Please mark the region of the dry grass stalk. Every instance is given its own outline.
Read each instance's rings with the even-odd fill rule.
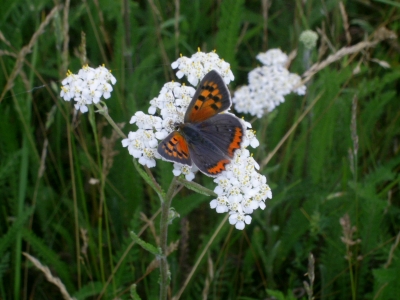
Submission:
[[[161,32],[161,25],[159,24],[163,22],[162,17],[157,7],[154,2],[154,0],[148,0],[148,1],[150,5],[156,29],[155,28],[157,38],[164,65],[164,66],[168,66],[172,65],[168,57],[162,37]],[[171,68],[164,68],[164,72],[165,78],[171,78],[173,77],[173,73]]]
[[[184,278],[190,271],[190,266],[188,262],[189,252],[189,233],[190,231],[188,217],[182,217],[180,223],[180,235],[179,256],[179,269],[182,270],[182,274],[186,275],[182,276],[182,280],[184,280]]]
[[[111,41],[105,27],[104,17],[102,9],[99,7],[102,5],[100,5],[98,0],[93,0],[93,4],[94,3],[97,10],[98,15],[100,22],[99,27],[106,45],[110,48],[108,49],[111,50]]]
[[[58,277],[54,277],[48,267],[41,264],[39,260],[32,256],[27,253],[23,252],[23,255],[28,258],[27,259],[31,261],[36,268],[43,272],[47,280],[55,285],[59,288],[60,292],[65,300],[76,300],[76,298],[71,297],[65,287],[65,286]]]
[[[341,218],[340,219],[340,225],[342,226],[343,236],[342,235],[341,240],[346,246],[346,259],[349,260],[351,259],[352,255],[350,248],[351,247],[362,242],[361,241],[360,239],[353,240],[353,234],[357,231],[357,227],[351,225],[351,221],[349,216],[347,213]]]
[[[312,253],[310,253],[308,259],[308,270],[306,274],[304,274],[308,277],[310,282],[304,281],[303,282],[309,300],[310,300],[314,299],[313,294],[313,286],[315,278],[315,261],[314,257]]]
[[[322,96],[324,91],[323,92],[319,94],[305,110],[302,114],[294,123],[284,136],[282,138],[272,151],[268,154],[266,158],[265,158],[261,161],[260,166],[261,170],[265,165],[269,164],[268,163],[284,143],[294,131],[300,123],[309,112],[312,108]]]
[[[149,220],[145,214],[141,212],[140,214],[140,218],[143,222],[147,223],[146,224],[149,228],[152,234],[154,239],[155,239],[157,245],[161,244],[160,243],[160,239],[155,228],[154,220],[150,219]]]
[[[10,56],[16,58],[17,58],[17,54],[16,54],[12,52],[10,52],[6,50],[0,50],[0,56]]]
[[[350,218],[348,214],[346,214],[341,218],[340,219],[340,224],[342,227],[343,232],[343,236],[341,238],[342,242],[347,245],[352,246],[357,244],[361,242],[361,240],[353,240],[353,235],[357,230],[356,226],[351,226],[351,223]]]
[[[81,42],[77,49],[74,49],[74,55],[80,59],[80,61],[81,65],[85,65],[88,64],[87,54],[86,49],[86,35],[82,30],[81,35]]]
[[[396,249],[400,242],[400,232],[399,232],[396,237],[395,242],[391,247],[389,254],[388,260],[384,266],[384,268],[388,268],[392,262],[394,254],[395,249]]]
[[[287,63],[286,61],[285,68],[288,69],[289,69],[292,62],[296,57],[297,55],[297,49],[293,49],[295,50],[292,50],[288,56]]]
[[[40,25],[38,29],[32,36],[28,44],[21,49],[17,56],[17,59],[15,63],[14,67],[0,96],[0,104],[6,93],[12,88],[15,79],[21,71],[25,57],[29,53],[30,53],[37,40],[47,26],[55,15],[61,9],[62,5],[56,5],[50,12],[45,19]]]
[[[266,0],[262,0],[262,7],[263,25],[263,50],[266,51],[264,50],[268,49],[268,10],[271,4],[271,1]]]
[[[108,278],[106,283],[104,285],[102,290],[99,295],[97,299],[101,300],[103,296],[112,279],[113,279],[115,275],[119,269],[121,265],[128,255],[132,248],[135,244],[136,242],[132,240],[133,241],[129,244],[120,258],[118,262],[113,269],[111,274]],[[159,208],[155,214],[154,214],[150,220],[153,222],[161,212],[161,208]],[[150,225],[146,224],[140,230],[138,234],[139,238],[147,228]]]
[[[197,259],[197,260],[192,268],[191,272],[190,272],[185,281],[176,295],[172,297],[172,300],[179,300],[182,294],[186,288],[189,282],[193,276],[204,256],[209,249],[214,240],[228,219],[229,215],[226,215],[217,228],[209,240]]]
[[[317,61],[320,61],[324,56],[326,53],[328,49],[328,46],[325,40],[326,39],[321,39],[320,45],[318,49],[318,57]],[[318,27],[317,30],[317,32],[319,32],[321,31]]]
[[[2,32],[0,30],[0,40],[4,42],[8,47],[12,47],[10,42],[6,39]]]
[[[174,18],[175,20],[174,24],[175,42],[175,57],[178,57],[179,55],[179,43],[180,29],[179,25],[180,13],[180,0],[176,0],[174,1],[175,5],[175,14]]]
[[[351,43],[351,36],[349,31],[349,27],[348,16],[345,9],[345,6],[344,6],[342,1],[339,2],[340,11],[342,16],[343,22],[343,27],[344,27],[347,44],[348,45],[352,44]]]
[[[356,94],[353,98],[352,103],[352,107],[351,126],[351,136],[353,143],[353,152],[354,156],[357,156],[359,144],[358,140],[359,141],[357,133],[357,118],[356,120],[357,114],[357,96]]]
[[[62,32],[63,38],[62,61],[61,73],[64,74],[67,72],[69,63],[68,56],[69,35],[69,24],[68,20],[70,4],[70,0],[66,0],[65,3],[65,7],[63,13],[63,28]]]
[[[362,50],[376,46],[380,42],[386,39],[393,39],[397,37],[395,33],[383,27],[376,31],[373,37],[373,41],[364,41],[350,47],[344,47],[339,50],[335,53],[328,56],[324,61],[315,64],[308,70],[303,74],[304,79],[298,86],[305,84],[304,83],[309,81],[314,74],[326,67],[332,63],[337,61],[347,55],[357,53]]]
[[[46,137],[43,144],[43,147],[41,155],[40,164],[38,172],[38,178],[42,178],[45,171],[45,163],[47,156],[48,140]]]
[[[209,291],[211,282],[213,281],[214,275],[214,267],[213,262],[210,255],[209,254],[207,260],[208,272],[208,276],[206,276],[205,284],[202,293],[202,298],[203,300],[207,300],[208,298]]]
[[[102,172],[106,178],[110,170],[113,165],[113,158],[120,152],[115,150],[114,149],[116,141],[120,138],[119,134],[114,130],[113,130],[110,138],[102,137],[101,141],[102,145],[103,148],[101,152],[103,159],[103,168]],[[121,129],[124,127],[125,123],[120,123],[116,125]]]
[[[325,22],[322,22],[322,27],[321,29],[319,28],[316,29],[318,33],[321,37],[321,41],[325,43],[326,47],[330,49],[332,52],[336,52],[336,49],[332,42],[329,39],[326,33],[326,29]]]
[[[85,229],[81,227],[80,230],[81,236],[83,243],[82,247],[81,248],[81,253],[86,257],[87,257],[87,253],[89,238],[87,233],[87,229]]]

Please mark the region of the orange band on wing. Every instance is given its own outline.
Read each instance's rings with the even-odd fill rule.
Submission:
[[[187,143],[183,136],[177,133],[168,141],[165,141],[162,146],[168,156],[172,156],[179,159],[188,159],[189,155],[189,151]]]
[[[231,157],[233,157],[234,152],[236,149],[240,149],[240,145],[243,139],[243,135],[242,128],[236,126],[234,136],[233,135],[233,140],[230,144],[228,150],[228,155]]]
[[[218,161],[213,167],[207,169],[208,173],[212,175],[216,175],[220,173],[225,170],[225,165],[229,164],[231,160],[225,159]]]

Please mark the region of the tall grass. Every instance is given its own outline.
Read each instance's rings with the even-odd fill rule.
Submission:
[[[232,90],[247,83],[247,73],[257,65],[255,55],[270,48],[280,48],[287,53],[298,50],[289,70],[300,74],[344,48],[362,42],[373,42],[379,29],[385,27],[393,33],[400,31],[399,6],[393,1],[343,1],[343,11],[338,1],[198,1],[84,1],[80,2],[36,1],[30,4],[19,0],[2,2],[0,13],[0,186],[2,200],[0,204],[0,299],[58,299],[65,296],[55,282],[59,279],[70,296],[79,299],[130,299],[135,293],[143,299],[157,299],[159,272],[156,257],[140,247],[131,239],[130,232],[134,230],[146,242],[158,245],[159,201],[157,195],[139,176],[128,153],[112,135],[112,130],[102,116],[93,112],[83,115],[73,113],[73,107],[59,98],[59,87],[67,69],[76,72],[85,61],[95,67],[104,63],[118,80],[112,97],[107,103],[110,114],[126,133],[133,129],[127,122],[137,110],[147,110],[149,100],[155,97],[165,82],[176,78],[170,64],[181,53],[189,57],[200,47],[202,51],[216,50],[231,66],[236,80],[229,86]],[[275,111],[252,123],[261,144],[254,154],[268,180],[274,194],[264,211],[257,211],[250,226],[239,232],[208,206],[211,198],[183,188],[171,203],[180,216],[170,225],[168,244],[180,242],[168,256],[171,275],[169,296],[181,294],[181,299],[263,299],[273,296],[277,299],[308,298],[303,282],[307,280],[309,252],[315,257],[313,293],[315,299],[397,299],[400,292],[400,254],[399,139],[400,135],[399,68],[400,46],[396,36],[339,57],[316,72],[307,82],[307,93],[304,97],[290,96]],[[300,33],[307,29],[319,31],[319,46],[308,57],[298,39]],[[166,190],[173,177],[170,163],[159,163],[154,173],[161,186]],[[196,181],[213,191],[214,185],[211,179],[198,175]],[[38,260],[40,264],[33,264],[22,252]],[[81,48],[83,35],[86,40],[86,48]],[[130,290],[136,283],[136,292]]]

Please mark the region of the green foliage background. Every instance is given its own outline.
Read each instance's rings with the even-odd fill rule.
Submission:
[[[130,286],[136,282],[138,295],[143,299],[157,299],[159,270],[150,267],[155,257],[132,242],[129,232],[143,233],[140,238],[157,245],[159,199],[142,180],[133,166],[131,157],[118,140],[104,142],[117,152],[107,173],[104,167],[102,139],[111,137],[111,129],[100,114],[73,115],[73,107],[59,98],[59,88],[67,70],[77,73],[82,63],[79,49],[82,33],[86,34],[86,51],[89,65],[95,67],[104,63],[118,80],[111,99],[106,102],[115,122],[125,122],[124,133],[136,128],[127,122],[137,110],[147,111],[149,100],[157,96],[164,82],[176,79],[170,64],[180,55],[191,56],[198,48],[207,53],[215,48],[220,56],[230,63],[235,77],[230,90],[247,83],[247,73],[259,64],[255,58],[256,54],[271,48],[281,48],[286,54],[297,48],[297,55],[290,67],[291,72],[302,74],[313,64],[347,45],[342,14],[337,0],[251,1],[240,0],[148,1],[72,1],[65,21],[66,3],[46,0],[26,1],[17,0],[0,2],[0,91],[0,299],[61,299],[60,291],[21,254],[28,251],[61,280],[70,294],[78,299],[131,299]],[[392,39],[335,62],[319,72],[308,83],[307,94],[303,97],[292,95],[271,114],[252,123],[261,144],[253,153],[259,163],[271,152],[305,109],[320,94],[320,99],[267,164],[259,171],[267,176],[274,195],[264,211],[256,211],[251,225],[240,231],[225,223],[183,292],[182,299],[263,299],[307,299],[302,281],[308,281],[308,255],[311,251],[315,258],[314,294],[316,299],[397,299],[400,291],[400,251],[399,247],[400,219],[399,175],[400,101],[399,39]],[[179,241],[178,249],[168,256],[171,272],[171,295],[175,295],[183,286],[188,274],[224,217],[209,208],[210,198],[183,188],[172,203],[179,216],[170,226],[169,242]],[[342,1],[348,16],[352,44],[372,38],[372,33],[383,26],[396,33],[400,32],[400,5],[394,1],[379,0],[363,1]],[[326,50],[323,54],[314,49],[309,60],[298,38],[304,29],[324,31]],[[356,230],[352,238],[361,242],[347,247],[341,238],[344,234],[339,221],[346,213]],[[159,163],[154,173],[165,190],[172,178],[171,163]],[[351,129],[352,105],[355,96],[358,144],[358,154],[349,159],[355,147]],[[58,5],[59,9],[38,37],[32,37],[51,10]],[[212,180],[200,174],[196,180],[210,189],[215,188]],[[104,178],[105,186],[88,184],[91,178]],[[67,58],[63,53],[63,43],[68,35]],[[23,49],[31,40],[32,44],[23,56]],[[384,61],[392,67],[383,68]]]

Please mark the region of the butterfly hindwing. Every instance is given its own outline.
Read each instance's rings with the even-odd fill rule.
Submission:
[[[184,119],[184,123],[196,123],[201,122],[219,113],[228,109],[231,105],[230,95],[228,89],[221,76],[214,70],[207,73],[201,82],[187,109]]]
[[[159,144],[158,148],[158,152],[161,156],[167,160],[191,166],[192,162],[190,155],[189,148],[188,144],[185,138],[179,133],[179,132],[175,131],[170,134]]]
[[[231,114],[226,113],[216,115],[209,119],[203,122],[196,125],[200,133],[204,138],[209,140],[223,152],[223,153],[231,158],[233,157],[235,150],[240,149],[242,141],[243,141],[244,133],[243,125],[239,119]]]
[[[230,158],[225,155],[220,149],[214,146],[211,146],[207,143],[201,142],[203,143],[195,143],[189,145],[191,156],[193,163],[198,167],[200,171],[210,176],[216,176],[225,170],[226,165],[230,163]]]

